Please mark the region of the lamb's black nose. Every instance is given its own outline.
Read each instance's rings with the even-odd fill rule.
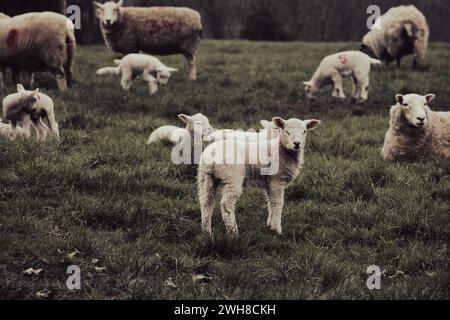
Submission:
[[[294,147],[297,149],[301,148],[300,147],[300,143],[296,142],[294,142]]]
[[[425,121],[425,117],[417,117],[417,121],[418,120],[422,122],[423,122]]]

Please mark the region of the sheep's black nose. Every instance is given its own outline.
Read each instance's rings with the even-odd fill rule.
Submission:
[[[294,147],[297,149],[301,148],[300,147],[300,143],[296,142],[294,142]]]
[[[418,119],[419,121],[424,122],[425,120],[425,118],[423,117],[417,117],[417,121]]]

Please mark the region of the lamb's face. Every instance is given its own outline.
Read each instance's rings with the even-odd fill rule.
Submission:
[[[94,3],[97,8],[96,14],[104,28],[108,29],[112,29],[116,26],[120,19],[120,9],[123,3],[122,0],[117,3],[112,1],[101,4],[96,2]]]
[[[420,128],[426,125],[428,120],[427,113],[428,104],[435,98],[435,94],[428,94],[423,96],[416,94],[401,95],[399,94],[395,96],[398,104],[401,106],[403,114],[405,118],[412,126]]]
[[[304,89],[307,97],[309,100],[315,100],[320,91],[319,89],[314,86],[312,82],[308,81],[309,82],[303,82],[304,86],[305,85]]]
[[[201,132],[203,142],[204,141],[209,141],[210,137],[214,130],[213,129],[209,122],[209,120],[207,117],[200,113],[199,113],[192,116],[190,116],[183,114],[179,114],[179,118],[187,124],[186,128],[189,132],[196,133],[200,133]]]
[[[167,85],[168,82],[171,76],[172,71],[173,72],[177,72],[179,70],[174,68],[169,67],[165,67],[163,68],[157,68],[156,71],[156,75],[157,81],[159,84],[163,86]]]
[[[277,127],[281,129],[280,138],[280,142],[282,146],[288,150],[297,152],[304,148],[306,140],[308,130],[312,130],[319,126],[320,122],[319,120],[305,120],[303,121],[295,118],[287,120],[283,120],[282,118],[277,117],[272,120]]]
[[[37,89],[33,91],[25,90],[25,88],[20,84],[17,85],[18,103],[21,105],[21,109],[30,114],[33,114],[37,112],[36,104],[39,99],[39,89]]]

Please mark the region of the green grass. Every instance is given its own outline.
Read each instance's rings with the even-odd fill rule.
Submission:
[[[388,113],[394,94],[401,92],[436,93],[433,109],[450,110],[450,44],[432,44],[426,65],[416,72],[411,71],[409,58],[400,69],[383,67],[373,71],[369,102],[361,106],[331,100],[328,90],[316,103],[306,103],[301,82],[311,76],[323,56],[336,51],[357,48],[357,43],[258,43],[235,41],[203,41],[199,62],[199,82],[189,83],[183,59],[177,56],[162,58],[170,65],[182,69],[156,96],[149,97],[145,83],[140,82],[131,93],[121,91],[118,78],[94,76],[96,68],[110,64],[114,56],[103,46],[79,47],[76,60],[74,88],[64,93],[58,92],[49,76],[37,77],[38,86],[55,98],[57,119],[61,128],[62,142],[39,144],[33,141],[0,142],[0,298],[34,299],[39,291],[49,292],[49,298],[64,299],[142,299],[328,299],[332,298],[395,299],[405,298],[424,299],[450,298],[450,160],[415,163],[385,163],[380,158],[380,150],[388,124]],[[241,234],[235,241],[226,239],[220,215],[216,210],[213,222],[215,233],[213,242],[200,234],[200,215],[195,186],[196,166],[176,166],[170,162],[170,147],[147,147],[145,142],[152,130],[163,124],[181,124],[176,117],[181,113],[205,113],[216,128],[259,128],[259,120],[278,116],[322,119],[322,126],[309,135],[305,169],[287,192],[283,219],[284,235],[276,236],[264,227],[267,214],[264,198],[258,193],[244,193],[237,206],[237,218]],[[80,265],[82,272],[82,290],[69,291],[66,287],[66,267],[72,264]],[[365,270],[370,265],[377,265],[384,269],[380,291],[368,291]],[[40,275],[26,276],[21,272],[30,267],[45,269]],[[193,274],[206,274],[210,280],[193,282]],[[164,284],[169,277],[176,284],[176,288]],[[94,266],[107,268],[104,272],[97,271]],[[4,94],[14,89],[10,83]],[[76,250],[81,253],[69,257]]]

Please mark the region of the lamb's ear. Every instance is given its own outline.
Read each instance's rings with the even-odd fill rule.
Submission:
[[[261,126],[265,129],[270,129],[272,127],[271,122],[270,122],[266,120],[261,120],[260,122]]]
[[[433,100],[434,100],[436,96],[434,95],[436,94],[428,94],[424,96],[426,97],[425,98],[428,104]]]
[[[103,5],[101,3],[95,2],[94,3],[95,7],[98,9],[104,10],[103,9]]]
[[[305,81],[302,83],[306,86],[307,86],[311,87],[312,85],[311,81]]]
[[[190,123],[194,121],[193,120],[192,117],[185,114],[180,114],[178,115],[179,119],[180,119],[184,122],[186,123]]]
[[[283,118],[278,117],[274,117],[272,120],[272,121],[278,128],[283,129],[285,125],[285,120],[281,119]]]
[[[396,102],[400,103],[398,104],[403,104],[403,95],[399,94],[395,95]]]
[[[22,93],[26,91],[22,84],[17,84],[16,89],[17,87],[17,92]]]
[[[165,69],[171,73],[174,72],[178,72],[178,69],[176,68],[168,67]]]
[[[309,130],[313,130],[317,128],[321,123],[321,121],[319,120],[313,119],[311,120],[305,120],[305,121],[307,125],[307,129]]]
[[[119,7],[122,7],[123,5],[123,0],[119,0],[117,3],[118,8]]]

